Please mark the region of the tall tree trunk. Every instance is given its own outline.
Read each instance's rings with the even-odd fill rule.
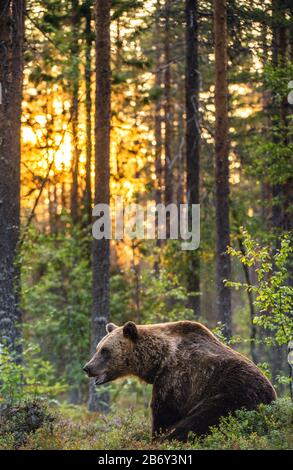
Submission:
[[[172,183],[172,166],[171,168],[172,160],[172,114],[171,91],[171,67],[170,44],[171,37],[170,30],[170,13],[171,5],[170,0],[165,0],[165,6],[164,19],[165,23],[164,46],[164,59],[165,63],[164,86],[164,97],[165,101],[164,108],[165,134],[164,144],[165,158],[165,166],[164,170],[165,182],[165,204],[167,205],[171,203],[173,198]],[[167,227],[167,233],[169,233],[169,229]]]
[[[275,69],[286,66],[287,56],[287,47],[286,14],[286,4],[281,0],[272,0],[272,64]],[[273,248],[275,254],[280,247],[280,236],[289,224],[288,213],[286,214],[289,192],[286,199],[286,182],[282,184],[278,183],[272,185],[272,195],[273,199],[272,212],[272,226],[275,237]],[[281,131],[279,135],[273,135],[273,142],[277,145],[287,145],[288,141],[287,126],[287,117],[288,109],[287,104],[287,99],[283,99],[280,104],[277,94],[273,93],[272,98],[272,126],[281,126]],[[284,371],[284,359],[286,352],[285,348],[278,345],[275,340],[271,350],[272,378],[274,382],[283,369]]]
[[[80,19],[79,4],[78,0],[71,0],[72,14],[71,20],[72,24],[72,42],[71,51],[73,64],[72,67],[72,98],[71,111],[72,133],[72,143],[73,147],[72,164],[71,173],[72,171],[71,201],[71,216],[74,224],[78,222],[79,216],[78,184],[79,162],[80,153],[78,139],[79,99],[78,101],[79,88],[79,50],[78,39],[80,23]]]
[[[158,93],[158,97],[155,104],[155,161],[156,183],[157,181],[156,187],[155,198],[156,204],[162,203],[162,102],[161,98],[162,76],[162,69],[160,45],[157,41],[156,43],[155,62],[156,63],[155,84]],[[158,8],[156,19],[155,29],[158,41],[161,36],[160,19],[160,0],[158,0],[157,4]]]
[[[187,180],[187,200],[189,207],[189,215],[191,215],[191,206],[194,204],[199,204],[199,182],[200,160],[200,138],[199,115],[199,97],[198,42],[198,4],[197,0],[186,0],[185,4],[186,26],[186,129],[186,158]],[[199,275],[200,263],[198,251],[191,251],[187,253],[188,261],[188,279],[189,305],[193,310],[195,316],[199,316],[200,310],[200,299],[199,295],[194,295],[195,293],[199,294],[200,288],[200,279]],[[191,216],[190,218],[190,227],[191,225]]]
[[[92,110],[91,89],[91,50],[92,46],[91,15],[91,1],[87,0],[85,7],[85,29],[86,51],[85,76],[86,96],[86,181],[84,197],[84,207],[87,218],[89,224],[91,220],[92,203],[91,186],[91,172],[92,150],[92,137],[91,114]]]
[[[261,190],[262,210],[261,214],[262,222],[263,226],[269,231],[271,230],[271,209],[272,191],[270,183],[264,179],[261,182]],[[264,116],[264,124],[263,122],[264,131],[269,128],[269,105],[271,98],[264,80],[262,87],[262,104]],[[261,26],[261,35],[262,57],[262,62],[264,69],[268,62],[269,49],[269,45],[267,40],[268,32],[268,26],[265,22]]]
[[[162,82],[162,72],[161,49],[160,39],[161,37],[160,16],[161,12],[161,2],[158,0],[157,5],[155,29],[157,39],[156,43],[155,60],[156,71],[155,74],[155,84],[158,95],[155,104],[154,122],[155,134],[155,172],[156,176],[155,199],[156,205],[162,203],[162,137],[162,100],[161,96]],[[159,275],[159,259],[160,257],[158,249],[158,254],[155,259],[154,268],[155,272]],[[157,238],[156,244],[159,249],[161,245],[161,240]],[[156,225],[158,221],[157,212],[156,214]]]
[[[230,338],[232,333],[231,308],[231,296],[230,289],[224,285],[225,279],[230,279],[231,275],[231,264],[229,255],[226,253],[227,247],[230,243],[229,206],[229,162],[228,158],[229,154],[228,127],[228,91],[227,68],[227,21],[226,0],[214,0],[214,26],[215,48],[215,112],[216,116],[215,129],[215,159],[216,181],[216,232],[217,244],[216,248],[217,266],[217,303],[218,317],[224,327],[223,331],[226,338]]]
[[[286,67],[288,59],[292,59],[292,48],[288,47],[293,34],[292,32],[293,24],[289,30],[286,24],[286,3],[282,2],[281,5],[281,15],[280,34],[280,64],[282,67]],[[283,229],[290,232],[293,228],[293,180],[291,176],[284,182],[283,189]],[[289,126],[292,122],[289,117],[290,111],[287,94],[281,102],[281,122],[284,129],[284,140],[285,145],[288,145],[290,139],[289,134]],[[293,7],[291,7],[290,11],[292,14]],[[293,282],[292,277],[290,282]],[[289,56],[287,58],[287,51]],[[292,266],[290,270],[292,272]]]
[[[110,204],[110,134],[111,112],[111,87],[110,82],[111,78],[110,57],[110,16],[111,0],[96,0],[96,99],[95,156],[95,204]],[[109,240],[105,239],[98,240],[94,239],[93,244],[93,296],[92,319],[92,334],[91,345],[92,353],[94,352],[97,344],[105,334],[105,326],[109,317],[109,281],[110,247]],[[92,411],[107,409],[108,397],[106,393],[102,395],[97,392],[93,381],[90,383],[89,409]]]
[[[18,340],[20,336],[21,316],[19,305],[19,270],[17,266],[17,259],[20,221],[20,134],[23,67],[23,47],[25,3],[21,0],[11,0],[0,3],[0,127],[0,259],[0,341],[5,342],[16,352],[20,355],[21,350],[18,344]]]
[[[285,229],[289,231],[293,231],[293,182],[291,177],[286,184],[285,191]],[[289,37],[289,41],[290,45],[289,50],[289,61],[293,64],[293,4],[291,1],[290,10],[290,18]],[[288,110],[290,117],[289,125],[293,123],[293,108],[292,103]],[[292,263],[293,265],[293,260],[291,260],[291,266],[290,270],[291,274],[291,285],[293,282],[293,276],[292,269],[293,271]],[[291,142],[293,141],[293,137],[291,135]]]
[[[283,15],[282,0],[272,0],[272,64],[274,68],[282,65],[283,60],[282,56],[285,54],[286,48],[285,32],[282,23],[284,20]],[[275,249],[277,249],[280,245],[280,240],[279,236],[281,230],[284,226],[283,193],[283,186],[279,183],[275,183],[272,187],[272,195],[273,199],[272,208],[272,227],[275,233],[276,238]],[[284,122],[284,110],[279,106],[277,93],[273,93],[272,100],[272,125],[276,126]],[[277,144],[280,142],[280,136],[275,135],[273,138],[274,143]]]

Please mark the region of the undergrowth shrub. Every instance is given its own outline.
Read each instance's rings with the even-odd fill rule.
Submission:
[[[25,444],[30,434],[33,433],[42,426],[51,425],[54,419],[53,415],[49,412],[45,403],[41,401],[34,400],[32,401],[25,401],[18,404],[4,403],[0,405],[0,449],[16,449]]]
[[[136,449],[140,450],[155,449],[169,450],[176,449],[213,449],[293,449],[293,404],[287,399],[281,399],[270,405],[261,405],[257,410],[251,411],[240,410],[236,414],[222,419],[219,426],[211,428],[210,434],[204,438],[198,438],[191,435],[187,444],[176,441],[152,441],[150,433],[150,424],[149,419],[141,408],[138,410],[130,409],[106,415],[88,412],[85,407],[78,406],[62,406],[57,418],[52,422],[45,421],[43,425],[33,433],[30,433],[21,448],[26,449],[84,449],[101,450]],[[10,437],[8,434],[6,446],[10,444]]]
[[[7,449],[12,449],[17,448],[25,443],[29,435],[34,432],[39,428],[53,421],[53,415],[48,411],[46,400],[56,396],[66,389],[65,385],[60,382],[55,381],[53,365],[39,357],[39,349],[33,346],[23,347],[22,362],[10,351],[8,347],[0,343],[0,448]]]
[[[235,416],[229,416],[221,419],[219,426],[213,427],[210,434],[201,442],[197,442],[202,448],[215,449],[288,449],[293,448],[293,406],[291,401],[287,399],[280,399],[270,405],[260,405],[257,410],[249,411],[241,410],[237,411]]]
[[[59,396],[67,389],[67,385],[62,381],[57,381],[55,375],[54,367],[50,362],[43,359],[40,355],[40,348],[36,345],[24,345],[22,355],[22,362],[18,361],[16,356],[10,351],[8,347],[0,343],[0,402],[12,404],[18,403],[24,400],[52,398]]]

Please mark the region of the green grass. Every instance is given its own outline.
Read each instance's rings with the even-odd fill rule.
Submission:
[[[149,418],[143,410],[130,409],[105,415],[90,413],[82,406],[61,405],[58,409],[49,408],[49,413],[54,416],[54,421],[46,420],[40,428],[26,435],[26,439],[20,445],[15,442],[15,426],[13,432],[0,432],[0,449],[9,449],[13,448],[26,449],[63,449],[67,450],[84,449],[139,449],[143,450],[154,449],[293,449],[293,404],[287,399],[280,399],[270,406],[260,406],[258,410],[250,412],[239,411],[236,417],[229,417],[222,420],[219,426],[212,429],[210,434],[204,439],[198,439],[191,435],[188,443],[170,442],[157,443],[151,441]]]

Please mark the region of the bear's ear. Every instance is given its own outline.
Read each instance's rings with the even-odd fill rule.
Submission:
[[[137,327],[135,323],[131,321],[128,321],[123,327],[123,332],[124,336],[130,339],[135,342],[138,338],[138,332]]]
[[[110,333],[117,328],[119,327],[113,323],[108,323],[106,326],[106,332],[109,333]]]

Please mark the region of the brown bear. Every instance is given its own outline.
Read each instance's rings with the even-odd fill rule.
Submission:
[[[219,418],[242,408],[249,410],[256,408],[261,403],[267,404],[276,399],[276,393],[272,385],[253,362],[219,341],[211,331],[200,323],[189,321],[178,321],[169,323],[146,325],[138,325],[128,321],[122,328],[111,323],[106,326],[107,335],[100,341],[93,357],[84,367],[84,371],[91,377],[95,377],[97,386],[127,375],[133,375],[153,385],[151,406],[152,412],[152,433],[154,437],[161,435],[180,440],[186,440],[190,431],[199,436],[204,435],[209,431],[209,427],[218,423]]]

